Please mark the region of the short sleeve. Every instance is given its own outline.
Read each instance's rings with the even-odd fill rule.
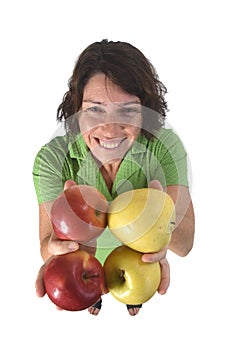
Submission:
[[[53,142],[49,143],[41,148],[36,156],[34,161],[33,172],[33,180],[38,202],[40,204],[44,202],[51,201],[55,199],[62,191],[65,180],[65,176],[66,152],[67,154],[66,148],[63,144],[62,148],[57,139]]]
[[[158,171],[161,183],[165,187],[171,185],[180,185],[189,186],[188,181],[187,155],[187,153],[180,139],[176,133],[170,129],[164,129],[158,134],[157,157],[159,164]]]

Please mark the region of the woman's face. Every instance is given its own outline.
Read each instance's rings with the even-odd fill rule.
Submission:
[[[138,97],[129,94],[113,83],[102,73],[98,73],[89,79],[84,89],[83,100],[81,109],[79,113],[79,124],[81,132],[86,143],[92,153],[102,164],[108,163],[113,163],[122,159],[126,153],[130,148],[136,139],[140,131],[142,123],[141,105]]]

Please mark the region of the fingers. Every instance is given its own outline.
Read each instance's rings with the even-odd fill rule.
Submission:
[[[165,258],[166,257],[167,249],[168,248],[164,248],[164,249],[158,252],[154,253],[149,253],[143,254],[142,259],[143,262],[150,262],[148,263],[158,262]]]
[[[170,284],[170,267],[168,262],[166,258],[167,249],[165,248],[157,253],[143,254],[142,259],[143,262],[154,263],[154,262],[158,262],[160,263],[161,271],[161,280],[160,285],[158,289],[158,293],[161,294],[161,295],[166,293],[168,288]]]
[[[158,289],[158,293],[162,295],[166,293],[168,288],[170,284],[170,267],[168,262],[166,258],[160,261],[161,271],[161,280],[160,285]]]
[[[163,191],[164,191],[164,190],[161,184],[158,180],[153,180],[149,183],[148,187],[151,188],[157,189]]]
[[[42,297],[44,296],[46,292],[44,282],[43,275],[44,277],[45,263],[40,269],[38,273],[37,278],[35,283],[36,293],[38,297]]]
[[[66,240],[68,241],[58,239],[54,233],[53,233],[50,238],[49,242],[48,243],[48,248],[49,252],[53,255],[59,255],[67,253],[78,250],[79,249],[79,245],[78,242],[72,241]]]
[[[70,187],[76,185],[76,182],[73,180],[67,180],[64,185],[64,190],[65,190]]]
[[[38,297],[43,297],[46,293],[46,291],[44,281],[44,275],[45,269],[47,265],[51,260],[53,257],[52,255],[41,267],[38,273],[37,278],[35,283],[36,293]]]

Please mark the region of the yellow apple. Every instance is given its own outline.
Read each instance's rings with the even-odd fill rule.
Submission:
[[[165,246],[167,246],[171,238],[171,234],[174,228],[175,222],[175,207],[173,201],[169,195],[163,191],[152,188],[143,188],[122,193],[112,201],[109,208],[108,219],[108,225],[113,235],[124,244],[133,249],[145,253],[161,251]]]
[[[141,260],[143,254],[123,245],[122,246],[115,248],[109,255],[105,261],[104,266],[104,270],[107,287],[110,293],[119,301],[126,304],[141,304],[149,300],[156,292],[159,286],[161,278],[161,271],[159,262],[153,263],[146,263]]]

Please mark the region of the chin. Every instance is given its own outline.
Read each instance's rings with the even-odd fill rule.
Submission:
[[[107,164],[114,164],[120,162],[121,162],[125,155],[127,151],[125,152],[123,152],[119,153],[119,151],[116,155],[116,152],[105,152],[105,154],[100,154],[96,152],[92,154],[95,156],[95,157],[102,165]]]

